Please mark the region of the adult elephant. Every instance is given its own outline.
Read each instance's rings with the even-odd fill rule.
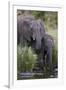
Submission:
[[[32,16],[20,16],[22,15],[18,16],[17,21],[17,35],[18,45],[20,43],[22,45],[28,44],[27,43],[32,45],[32,47],[33,45],[35,49],[40,49],[41,47],[41,39],[44,37],[45,31],[44,27],[43,22],[42,20],[34,20],[36,19]]]

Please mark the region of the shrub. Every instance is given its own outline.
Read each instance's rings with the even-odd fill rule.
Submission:
[[[35,64],[37,59],[37,55],[33,52],[32,48],[30,47],[25,46],[25,47],[18,46],[17,49],[17,68],[18,72],[31,72]]]

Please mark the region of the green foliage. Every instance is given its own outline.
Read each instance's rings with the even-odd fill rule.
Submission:
[[[45,12],[43,11],[33,11],[32,13],[33,17],[34,15],[36,19],[40,19],[45,20]]]
[[[18,72],[26,72],[30,71],[31,72],[35,64],[37,59],[37,55],[33,52],[32,48],[30,47],[25,46],[25,47],[18,46],[17,49],[17,65],[18,63],[17,68]]]
[[[51,29],[49,30],[53,29],[51,30],[56,29],[58,28],[58,13],[56,12],[45,12],[45,22],[46,30],[47,30]]]

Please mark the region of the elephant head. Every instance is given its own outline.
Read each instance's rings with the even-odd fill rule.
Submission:
[[[41,41],[44,36],[45,32],[44,26],[42,21],[40,20],[35,20],[31,21],[30,27],[31,25],[32,36],[33,40],[36,40],[36,49],[40,49],[41,47]]]
[[[35,44],[34,45],[36,49],[40,49],[41,47],[41,40],[43,36],[44,38],[45,31],[44,26],[44,22],[43,24],[42,20],[36,20],[32,17],[33,18],[29,17],[23,16],[25,17],[19,16],[17,20],[17,28],[18,34],[17,32],[18,36],[18,41],[19,39],[20,43],[24,44],[22,43],[27,42],[24,40],[28,40],[26,41],[31,42],[31,40],[36,42],[34,42]]]

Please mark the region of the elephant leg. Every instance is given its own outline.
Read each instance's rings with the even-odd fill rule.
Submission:
[[[47,53],[46,62],[50,72],[51,75],[53,71],[52,64],[52,47],[49,47],[47,51]]]
[[[44,50],[43,55],[43,63],[45,67],[46,62],[46,58],[47,54],[46,50]]]
[[[47,53],[47,58],[46,56],[47,64],[50,64],[51,66],[52,62],[52,48],[48,48]]]

